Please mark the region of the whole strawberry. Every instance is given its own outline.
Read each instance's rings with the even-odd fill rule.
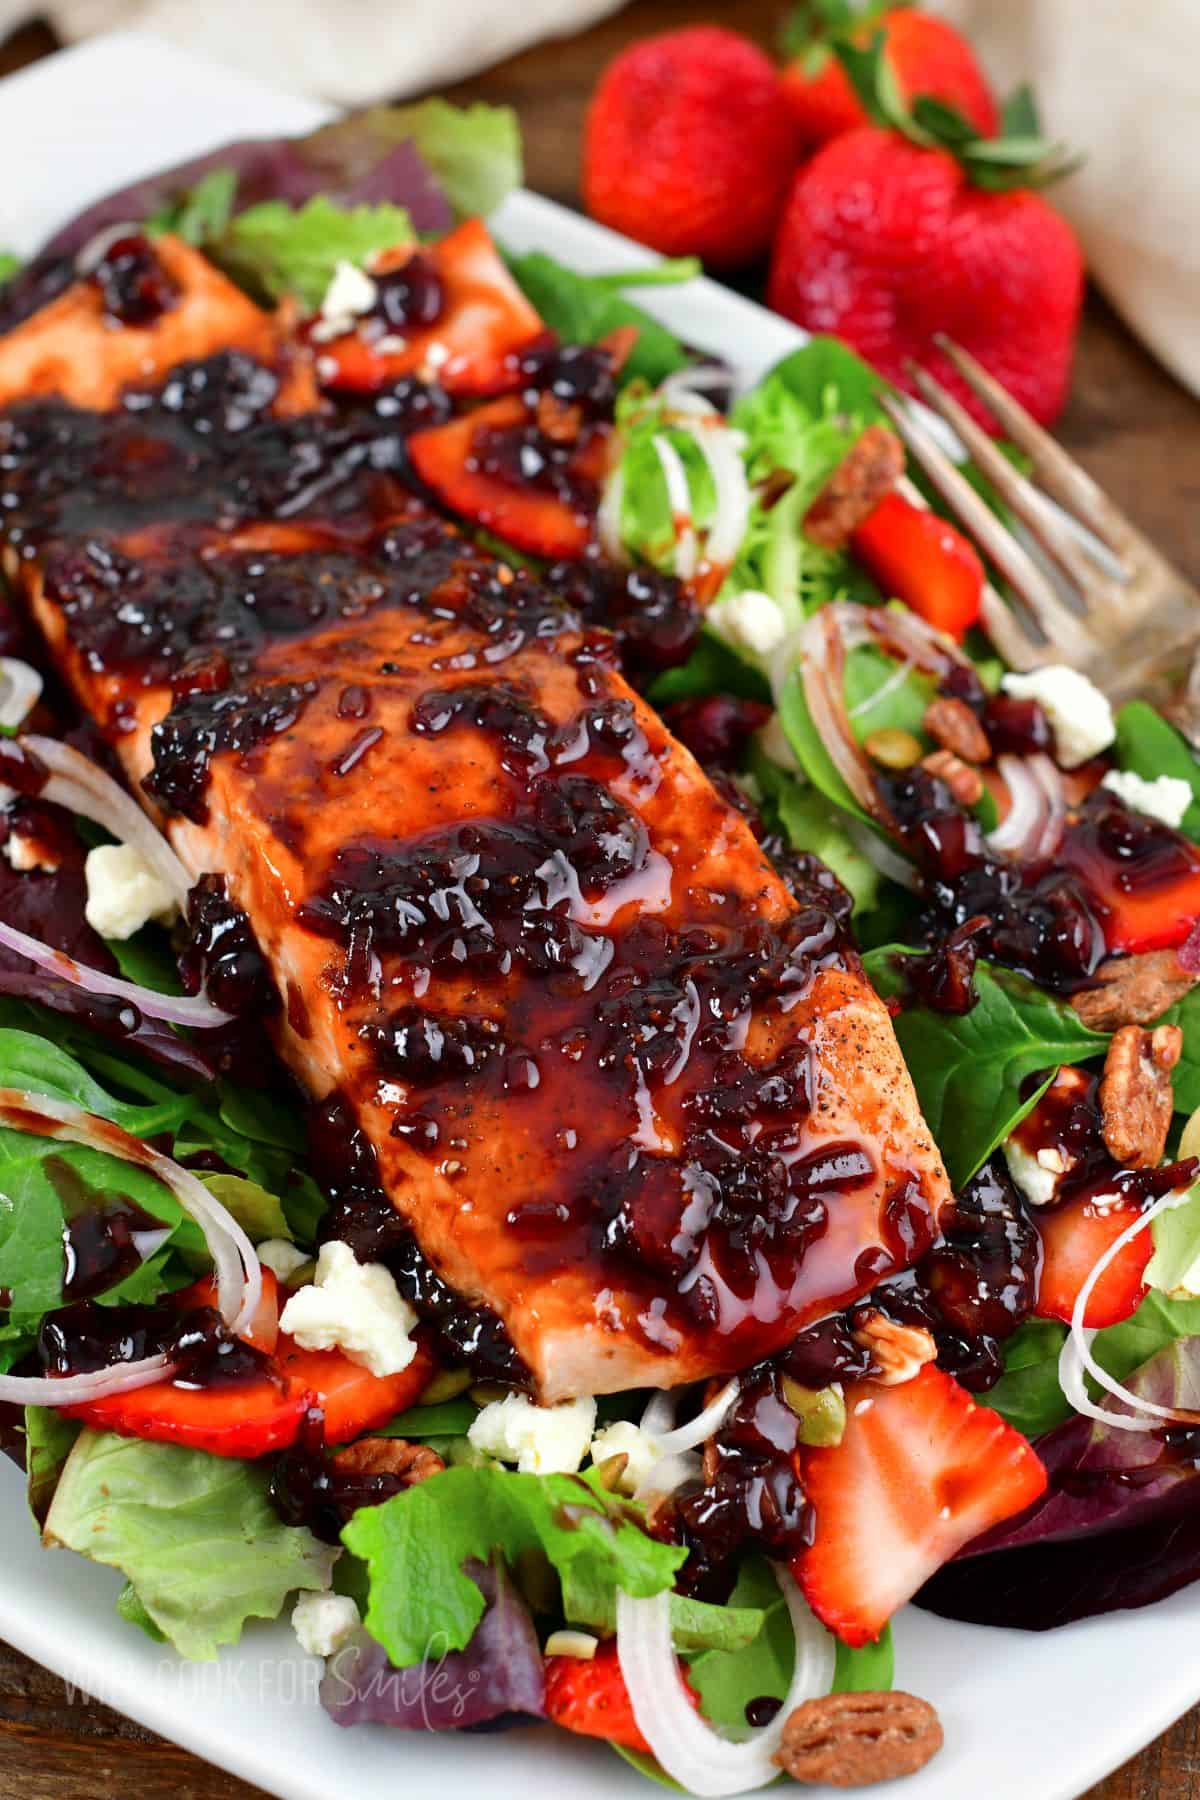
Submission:
[[[906,366],[910,358],[930,368],[989,430],[996,427],[937,347],[942,333],[973,353],[1040,422],[1050,423],[1065,402],[1083,286],[1083,262],[1073,231],[1038,193],[1024,187],[1000,191],[974,184],[988,164],[973,170],[969,157],[914,144],[892,130],[866,126],[842,135],[819,151],[795,178],[774,247],[768,287],[769,305],[811,331],[839,335],[896,385],[912,389]]]
[[[751,260],[767,250],[795,162],[796,134],[774,67],[759,49],[739,34],[714,26],[697,26],[647,39],[625,50],[607,69],[591,103],[585,132],[583,188],[586,207],[596,219],[669,255],[697,254],[714,268],[729,268]]]
[[[810,0],[796,10],[784,37],[790,59],[780,81],[799,130],[802,148],[814,149],[843,132],[869,122],[868,113],[841,64],[834,45],[841,39],[863,47],[877,31],[882,32],[883,52],[898,95],[909,104],[922,94],[955,108],[982,137],[993,136],[1000,128],[1000,112],[989,84],[968,41],[949,23],[910,6],[876,8],[866,15],[850,13],[840,0]]]

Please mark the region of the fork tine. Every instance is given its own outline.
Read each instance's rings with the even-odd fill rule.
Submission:
[[[1010,438],[1030,456],[1037,481],[1050,493],[1094,531],[1117,556],[1125,560],[1141,539],[1131,521],[1117,508],[1081,466],[1043,429],[1014,397],[976,359],[943,334],[936,333],[933,339],[974,393],[993,414]]]
[[[1085,597],[1106,580],[1094,560],[1057,524],[1043,496],[999,449],[994,441],[940,382],[912,360],[908,362],[907,370],[925,402],[952,427],[979,468],[1004,501]]]
[[[1096,648],[1084,622],[1064,604],[1043,572],[931,438],[905,405],[890,393],[878,396],[896,430],[977,545],[997,565],[1020,598],[1026,603],[1059,656],[1065,661],[1080,664],[1089,661]]]

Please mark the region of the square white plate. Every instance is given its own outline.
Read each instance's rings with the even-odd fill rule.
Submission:
[[[86,1692],[284,1800],[393,1800],[396,1793],[470,1800],[483,1788],[529,1800],[636,1800],[655,1791],[601,1745],[533,1729],[498,1737],[452,1737],[335,1727],[315,1703],[321,1664],[300,1652],[286,1625],[247,1630],[245,1642],[212,1665],[186,1665],[121,1621],[114,1610],[119,1578],[70,1554],[38,1554],[18,1472],[0,1458],[0,1635]],[[1153,1607],[1036,1635],[954,1625],[907,1608],[896,1623],[897,1684],[934,1701],[945,1725],[946,1750],[903,1790],[906,1800],[1072,1800],[1200,1699],[1200,1587]],[[302,131],[320,122],[325,110],[137,35],[119,35],[59,55],[0,85],[0,146],[10,175],[0,194],[0,246],[27,251],[86,201],[133,177],[234,137]],[[709,281],[644,293],[643,302],[694,344],[721,351],[752,378],[803,340],[792,326]],[[582,269],[610,269],[650,261],[648,253],[537,196],[520,192],[495,217],[496,233],[514,249],[543,248]]]

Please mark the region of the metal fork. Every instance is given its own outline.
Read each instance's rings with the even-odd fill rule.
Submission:
[[[887,392],[880,399],[901,438],[948,505],[1027,611],[1024,618],[988,583],[981,624],[1009,665],[1023,672],[1050,663],[1068,663],[1086,674],[1116,702],[1139,696],[1167,704],[1172,717],[1193,742],[1200,743],[1200,593],[1147,540],[1088,475],[973,356],[941,336],[937,344],[1015,444],[1029,456],[1034,480],[1017,470],[959,402],[929,372],[910,362],[909,371],[922,399],[955,432],[972,459],[1044,556],[1039,559],[1003,524],[935,440],[914,406]]]

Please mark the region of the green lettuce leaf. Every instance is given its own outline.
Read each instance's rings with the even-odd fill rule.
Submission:
[[[1071,1007],[1016,974],[981,962],[975,971],[979,1002],[964,1016],[939,1013],[921,1006],[907,1006],[893,1021],[925,1117],[946,1162],[953,1188],[961,1187],[1033,1107],[1059,1065],[1102,1055],[1109,1039],[1086,1028]],[[886,998],[903,991],[895,945],[870,951],[864,960],[875,987]],[[1022,1098],[1023,1083],[1035,1073],[1046,1079]]]
[[[1003,1345],[1005,1372],[996,1386],[977,1396],[981,1403],[992,1407],[1031,1438],[1056,1426],[1072,1415],[1058,1382],[1058,1357],[1069,1331],[1065,1325],[1051,1321],[1028,1320]],[[1121,1382],[1163,1348],[1182,1339],[1200,1335],[1200,1299],[1179,1299],[1151,1290],[1128,1320],[1097,1332],[1091,1351],[1105,1371]],[[1095,1398],[1102,1399],[1104,1394],[1089,1382]]]
[[[280,201],[264,201],[234,216],[215,251],[224,268],[243,286],[274,300],[292,293],[311,311],[318,309],[338,263],[345,260],[358,266],[375,253],[411,241],[413,235],[406,211],[387,204],[343,208],[318,195],[297,210]]]
[[[411,140],[434,175],[449,204],[459,218],[489,215],[524,180],[520,126],[513,108],[477,102],[468,106],[456,106],[436,96],[413,104],[374,108],[364,117],[394,141]]]
[[[512,1567],[531,1557],[545,1557],[561,1579],[565,1617],[582,1623],[603,1597],[612,1598],[618,1586],[640,1597],[668,1589],[687,1552],[681,1547],[657,1542],[646,1535],[629,1503],[616,1501],[582,1476],[517,1474],[486,1466],[452,1468],[378,1506],[360,1510],[343,1531],[344,1544],[370,1567],[370,1601],[365,1622],[397,1668],[423,1661],[434,1641],[453,1651],[468,1644],[485,1606],[480,1590],[462,1571],[468,1558],[486,1560],[498,1550]]]
[[[1184,1202],[1159,1214],[1151,1227],[1155,1250],[1144,1274],[1147,1283],[1161,1292],[1177,1299],[1189,1300],[1200,1296],[1200,1183],[1193,1186]]]
[[[776,823],[792,847],[816,854],[851,893],[857,910],[869,910],[878,903],[881,880],[880,874],[850,839],[845,830],[845,817],[818,789],[775,765],[757,748],[751,752],[749,767],[763,796],[763,809],[770,822]]]
[[[24,1426],[28,1505],[39,1527],[44,1523],[66,1461],[82,1428],[78,1422],[64,1417],[52,1408],[29,1406],[24,1410]]]
[[[227,227],[232,213],[239,180],[238,171],[230,166],[210,170],[193,187],[184,190],[147,219],[146,230],[152,235],[170,233],[195,246],[203,246],[220,237]]]
[[[0,251],[0,282],[6,282],[19,271],[22,266],[22,259],[12,252]]]
[[[203,1184],[237,1221],[256,1244],[268,1239],[291,1239],[293,1234],[279,1198],[257,1183],[238,1176],[219,1173],[200,1176]]]
[[[237,1642],[248,1619],[278,1617],[290,1593],[328,1587],[334,1553],[304,1528],[283,1526],[269,1501],[269,1471],[262,1466],[170,1445],[83,1431],[67,1459],[45,1524],[46,1539],[123,1572],[145,1614],[184,1657],[211,1660],[221,1645]]]
[[[641,380],[655,386],[669,374],[688,365],[691,359],[678,337],[643,310],[621,296],[620,286],[644,285],[648,273],[670,283],[680,279],[679,268],[694,272],[690,264],[662,264],[656,270],[630,272],[628,279],[617,275],[588,276],[571,269],[543,251],[507,255],[506,260],[515,279],[544,322],[566,344],[592,344],[620,327],[634,326],[639,335],[620,375],[622,385]]]
[[[1194,797],[1179,827],[1193,841],[1200,842],[1200,764],[1184,738],[1154,707],[1143,701],[1132,701],[1121,707],[1116,716],[1116,759],[1121,769],[1133,772],[1148,780],[1164,775],[1186,780]]]
[[[1196,987],[1168,1009],[1156,1023],[1175,1024],[1182,1028],[1183,1038],[1180,1059],[1172,1072],[1174,1105],[1177,1112],[1190,1113],[1200,1106],[1200,987]]]

